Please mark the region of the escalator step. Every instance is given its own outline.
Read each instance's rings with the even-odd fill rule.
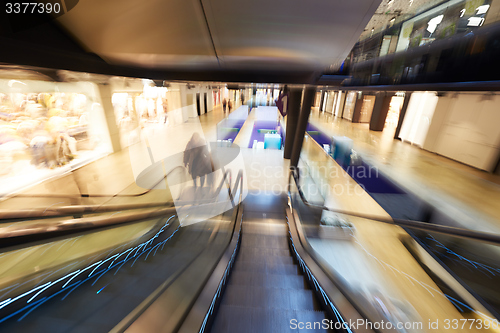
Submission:
[[[257,286],[269,288],[277,287],[279,288],[302,289],[307,289],[308,286],[303,276],[299,275],[271,274],[264,274],[249,272],[234,271],[232,272],[228,283],[234,285]]]
[[[288,249],[288,242],[285,237],[264,235],[249,234],[242,236],[241,247],[267,248],[276,249]]]
[[[313,292],[310,290],[305,290],[281,288],[267,288],[250,286],[232,285],[227,285],[222,302],[223,305],[243,306],[270,309],[306,310],[319,310],[315,302]]]
[[[326,318],[324,312],[297,310],[273,310],[258,308],[232,306],[222,305],[219,310],[218,315],[215,319],[211,332],[217,333],[236,332],[240,333],[269,332],[277,333],[286,332],[329,332],[326,330],[319,328],[321,321]],[[290,322],[294,319],[301,323],[311,322],[313,326],[315,321],[318,329],[312,330],[305,330],[294,329]]]
[[[106,306],[100,308],[98,314],[99,315],[90,316],[85,322],[85,324],[96,325],[102,325],[108,327],[108,331],[111,329],[123,319],[123,314],[132,312],[143,298],[139,299],[136,297],[125,296],[121,296],[113,299],[113,301]]]
[[[71,320],[65,319],[46,317],[40,317],[32,321],[25,326],[25,330],[31,332],[51,332],[57,333],[61,332],[61,333],[70,331],[74,324]],[[31,320],[29,318],[25,320]]]
[[[293,258],[290,256],[284,257],[286,256],[254,256],[250,254],[246,251],[246,250],[239,254],[238,260],[249,262],[266,263],[272,265],[279,264],[283,264],[283,265],[287,264],[292,265],[294,264]]]
[[[237,260],[233,267],[233,271],[250,272],[254,272],[264,274],[282,274],[299,275],[300,273],[298,268],[296,265],[288,264],[276,264],[256,262],[249,262]]]
[[[243,260],[247,260],[251,258],[255,258],[260,259],[263,257],[291,257],[290,253],[288,249],[265,248],[251,247],[245,247],[244,251],[240,251],[239,257],[238,258]]]

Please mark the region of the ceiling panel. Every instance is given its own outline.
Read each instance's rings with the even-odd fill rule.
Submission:
[[[255,70],[286,70],[317,71],[344,60],[379,4],[380,0],[255,0],[247,1],[229,0],[84,0],[68,13],[58,18],[58,22],[88,50],[97,54],[110,63],[136,66],[155,69]]]
[[[134,63],[146,67],[179,67],[198,65],[217,66],[217,60],[199,1],[195,0],[86,0],[80,2],[75,8],[58,19],[59,23],[83,45],[89,50],[112,62]]]

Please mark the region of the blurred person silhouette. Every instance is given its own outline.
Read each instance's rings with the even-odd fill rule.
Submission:
[[[226,110],[226,106],[227,102],[225,98],[224,98],[222,102],[223,107],[223,111],[225,114]]]
[[[232,103],[230,99],[228,102],[228,111],[230,114],[232,107]]]
[[[205,175],[207,179],[207,186],[211,188],[212,184],[211,174],[214,170],[214,166],[207,144],[197,131],[195,132],[186,146],[184,153],[183,162],[187,168],[193,179],[195,190],[197,187],[197,178],[200,178],[200,188],[203,188],[205,181]]]

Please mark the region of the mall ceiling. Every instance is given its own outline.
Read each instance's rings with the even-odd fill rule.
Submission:
[[[47,43],[42,49],[30,48],[22,39],[25,53],[19,52],[19,56],[7,59],[17,59],[17,63],[37,66],[76,70],[114,74],[168,79],[211,80],[246,82],[284,82],[289,81],[309,83],[329,68],[336,68],[345,59],[382,0],[257,0],[245,1],[223,0],[80,0],[74,8],[56,19],[56,28],[62,31],[74,45],[69,48],[61,45],[68,42]],[[6,58],[0,54],[0,62]],[[6,37],[15,38],[15,33]],[[22,31],[25,36],[31,32]]]

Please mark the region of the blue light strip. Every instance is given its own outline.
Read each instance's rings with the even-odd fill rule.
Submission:
[[[26,310],[27,312],[17,320],[20,321],[35,309],[47,301],[64,292],[69,292],[61,299],[63,300],[74,290],[81,285],[94,277],[98,276],[93,285],[99,280],[99,278],[112,269],[120,265],[114,275],[118,272],[125,263],[135,258],[134,262],[144,253],[148,251],[151,252],[154,247],[158,249],[160,245],[164,246],[180,229],[180,224],[177,228],[168,238],[152,247],[148,247],[160,234],[164,232],[169,223],[176,215],[174,215],[169,218],[158,232],[148,240],[134,247],[128,249],[112,256],[104,260],[100,260],[90,265],[83,269],[78,269],[52,282],[50,281],[38,286],[15,297],[6,299],[0,302],[0,309],[4,308],[15,303],[22,302],[26,296],[32,295],[26,302],[28,305],[0,319],[1,323],[14,316],[21,313]],[[40,294],[63,281],[69,277],[71,277],[62,285],[61,289],[51,295],[36,299]],[[109,261],[115,258],[110,265],[105,268],[97,269],[103,264]],[[96,266],[89,275],[84,277],[80,274]],[[128,252],[130,253],[124,259],[117,262],[117,258]],[[84,279],[71,283],[71,281],[77,277]],[[136,250],[135,254],[129,257],[130,254]],[[96,293],[99,294],[103,287]],[[139,253],[140,248],[143,250]]]
[[[467,258],[455,252],[434,238],[434,237],[430,235],[425,238],[432,241],[433,241],[437,244],[436,246],[445,250],[451,256],[445,256],[448,258],[457,262],[462,263],[466,263],[470,265],[479,270],[482,269],[494,276],[500,273],[500,268],[497,268],[475,261]],[[439,255],[444,255],[431,247],[430,249],[434,252]]]
[[[345,321],[345,320],[335,306],[319,283],[301,257],[295,247],[291,233],[290,229],[290,225],[287,217],[286,217],[288,228],[289,240],[290,238],[292,249],[298,261],[301,268],[305,272],[309,279],[309,280],[313,282],[314,287],[317,292],[320,292],[326,304],[330,307],[332,311],[335,315],[338,321],[342,323],[342,327],[348,332],[353,333],[353,332],[349,327],[349,323]]]

